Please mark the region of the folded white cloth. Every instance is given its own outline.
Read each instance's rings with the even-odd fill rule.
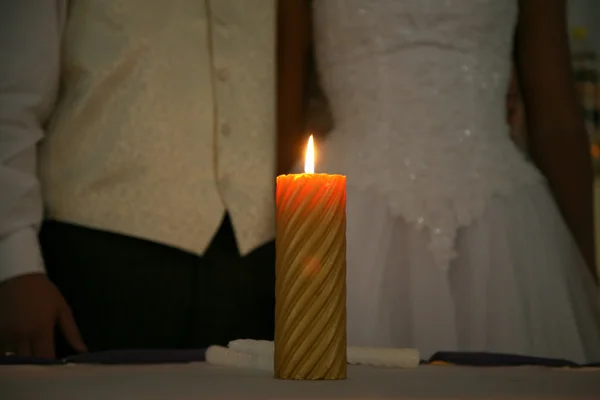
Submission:
[[[207,349],[206,356],[206,361],[212,364],[269,371],[274,371],[273,361],[274,355],[274,342],[243,339],[230,342],[227,347],[212,346]],[[397,368],[416,368],[420,362],[420,353],[415,349],[371,348],[350,346],[347,350],[348,364],[355,364]]]

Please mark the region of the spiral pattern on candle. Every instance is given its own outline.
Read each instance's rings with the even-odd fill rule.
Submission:
[[[345,177],[315,174],[278,176],[277,194],[276,283],[275,377],[285,379],[344,379],[346,374],[346,260]],[[285,184],[284,179],[294,180],[293,184]]]

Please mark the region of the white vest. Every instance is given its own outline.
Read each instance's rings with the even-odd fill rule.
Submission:
[[[243,255],[274,238],[275,126],[275,61],[276,7],[275,0],[73,0],[70,5],[63,36],[62,92],[40,149],[39,167],[48,218],[146,239],[201,255],[208,246],[226,210],[230,213],[240,251]]]

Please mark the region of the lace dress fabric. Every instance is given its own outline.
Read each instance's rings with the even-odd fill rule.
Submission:
[[[505,120],[505,98],[511,67],[512,38],[518,10],[516,0],[317,0],[313,2],[316,53],[320,77],[334,115],[335,129],[319,147],[318,164],[320,170],[348,175],[348,293],[349,335],[350,345],[419,347],[425,354],[441,350],[471,350],[500,351],[583,360],[590,355],[600,360],[600,325],[597,292],[575,246],[545,186],[544,179],[512,143]],[[572,324],[568,330],[549,320],[552,310],[540,303],[560,298],[564,303],[563,324]],[[560,330],[555,339],[539,340],[551,326]],[[565,275],[577,273],[576,287],[567,286]],[[586,323],[573,316],[582,309],[587,309]],[[595,338],[583,344],[584,335]]]
[[[505,122],[504,100],[509,77],[512,35],[516,14],[515,1],[481,0],[426,1],[415,0],[393,1],[336,0],[317,2],[315,20],[319,65],[324,85],[332,106],[338,132],[332,136],[324,153],[323,165],[346,173],[353,183],[376,190],[389,198],[391,211],[431,233],[430,246],[439,265],[446,268],[455,254],[453,247],[457,228],[469,224],[483,213],[487,199],[494,194],[508,194],[518,185],[539,180],[540,176],[513,146]]]

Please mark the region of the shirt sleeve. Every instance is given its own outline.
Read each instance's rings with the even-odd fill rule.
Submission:
[[[66,16],[67,0],[9,0],[0,2],[0,282],[28,273],[45,272],[38,240],[38,230],[43,217],[43,206],[39,180],[37,176],[37,145],[44,135],[43,127],[54,106],[59,83],[60,65],[60,47],[61,35]]]

